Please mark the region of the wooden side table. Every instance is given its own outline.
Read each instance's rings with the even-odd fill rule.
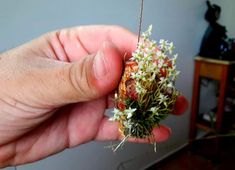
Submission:
[[[190,140],[195,139],[196,135],[197,129],[198,128],[208,131],[213,131],[220,132],[221,130],[222,123],[224,110],[225,98],[227,88],[228,84],[228,77],[232,66],[234,66],[235,62],[235,61],[228,61],[211,59],[200,57],[195,57],[195,61],[194,82],[193,89],[191,117],[189,138],[192,139]],[[197,119],[198,117],[199,108],[200,92],[200,82],[202,77],[205,78],[209,78],[214,80],[218,80],[220,84],[217,109],[216,115],[215,130],[210,127],[199,123]]]

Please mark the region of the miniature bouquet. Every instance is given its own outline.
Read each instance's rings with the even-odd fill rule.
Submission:
[[[124,72],[119,85],[117,93],[115,95],[115,103],[114,114],[111,120],[119,122],[119,131],[124,137],[123,141],[117,146],[115,150],[119,147],[129,138],[143,138],[154,139],[152,132],[153,128],[158,126],[160,121],[166,118],[168,114],[172,112],[173,110],[176,99],[179,93],[175,88],[175,81],[179,73],[176,68],[176,62],[177,54],[173,54],[174,47],[173,43],[161,39],[158,44],[155,40],[150,40],[152,30],[152,26],[149,26],[148,30],[142,34],[141,39],[137,45],[137,49],[133,52],[132,56],[125,64]]]

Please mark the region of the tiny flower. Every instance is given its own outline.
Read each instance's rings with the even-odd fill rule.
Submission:
[[[151,111],[154,115],[158,115],[158,112],[159,108],[157,107],[151,107],[149,111]]]
[[[123,114],[119,109],[115,108],[114,107],[114,111],[113,109],[114,116],[110,118],[109,119],[109,120],[114,121],[119,120],[120,116]]]
[[[169,52],[171,55],[174,49],[174,46],[172,41],[169,45]]]
[[[164,77],[160,77],[160,81],[157,83],[161,84],[165,84],[166,80]]]
[[[166,48],[168,43],[166,40],[161,39],[159,42],[160,46],[161,51],[162,49],[164,52]]]
[[[169,82],[167,85],[168,88],[173,88],[174,87],[172,82]]]
[[[166,102],[168,98],[166,95],[163,95],[162,92],[159,96],[159,104],[165,103],[163,104],[166,105]]]
[[[160,50],[156,52],[156,56],[160,57],[161,56],[163,55],[162,50],[161,52]]]
[[[120,110],[119,112],[119,109],[114,108],[113,113],[115,114],[119,114]]]
[[[125,110],[125,114],[127,115],[127,119],[131,118],[133,114],[136,110],[136,108],[132,109],[133,108],[130,108]]]

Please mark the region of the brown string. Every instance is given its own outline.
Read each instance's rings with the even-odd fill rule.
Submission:
[[[143,9],[144,7],[144,0],[141,0],[140,14],[139,21],[138,34],[138,43],[140,41],[140,37],[142,25]]]

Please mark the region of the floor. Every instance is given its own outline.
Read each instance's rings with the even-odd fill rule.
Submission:
[[[209,139],[204,139],[195,141],[177,153],[147,169],[148,170],[235,170],[235,137],[230,136],[228,137],[224,137]]]

